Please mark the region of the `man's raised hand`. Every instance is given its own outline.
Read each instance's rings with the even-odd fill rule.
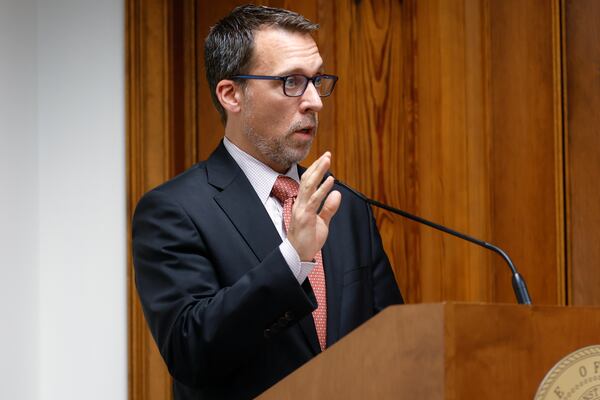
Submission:
[[[326,152],[304,172],[301,178],[298,195],[293,207],[291,220],[287,234],[287,238],[298,253],[301,261],[311,261],[319,250],[323,247],[328,235],[330,221],[337,211],[341,202],[341,194],[337,191],[331,191],[335,180],[331,175],[321,184],[324,176],[331,164],[331,152]]]

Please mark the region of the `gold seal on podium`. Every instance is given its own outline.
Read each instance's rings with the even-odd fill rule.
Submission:
[[[546,375],[542,381],[535,396],[534,400],[600,400],[600,345],[594,345],[579,349],[568,355],[558,362]]]

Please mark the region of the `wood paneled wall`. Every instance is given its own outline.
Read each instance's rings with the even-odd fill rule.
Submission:
[[[499,245],[509,253],[528,282],[534,304],[564,304],[571,297],[578,303],[600,302],[589,281],[600,279],[594,267],[600,260],[598,246],[584,238],[600,237],[598,185],[591,183],[599,174],[600,146],[595,132],[598,113],[585,105],[588,98],[598,99],[598,81],[598,53],[593,21],[600,11],[593,1],[576,2],[553,0],[361,0],[273,0],[256,2],[296,10],[322,26],[316,37],[327,71],[341,76],[334,95],[325,100],[317,140],[305,164],[327,149],[333,152],[332,172],[367,195]],[[128,0],[128,158],[130,216],[139,197],[146,191],[210,154],[224,132],[210,99],[203,66],[203,42],[209,27],[242,1],[162,0]],[[515,302],[508,269],[498,256],[380,210],[375,215],[401,290],[409,303],[449,300]],[[170,380],[148,332],[130,278],[130,399],[168,399]],[[597,58],[580,63],[592,46]],[[573,291],[564,278],[573,275]],[[563,113],[568,108],[568,127]]]
[[[566,173],[568,184],[566,193],[568,206],[568,242],[570,273],[572,280],[571,300],[574,305],[600,305],[600,125],[600,2],[593,0],[568,0],[565,7],[565,75],[566,98],[565,139],[567,151]]]
[[[491,48],[491,118],[492,140],[491,155],[493,170],[490,182],[492,189],[493,240],[507,249],[528,279],[534,301],[539,304],[563,304],[565,299],[564,272],[564,235],[562,111],[562,86],[560,66],[561,49],[560,30],[560,9],[558,1],[509,1],[489,1]],[[497,299],[510,300],[509,286],[496,284]]]
[[[127,145],[128,201],[128,221],[130,221],[139,198],[149,189],[171,177],[175,171],[172,150],[172,119],[171,90],[173,86],[171,32],[171,11],[166,1],[161,0],[127,1],[126,16],[127,32]],[[128,277],[129,361],[129,399],[162,400],[171,399],[171,380],[146,324],[135,288],[131,258],[129,257]],[[128,248],[131,255],[131,244],[129,240]]]

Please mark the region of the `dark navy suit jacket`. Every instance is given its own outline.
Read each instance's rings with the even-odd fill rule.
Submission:
[[[133,250],[136,284],[146,318],[153,336],[174,380],[175,399],[183,400],[255,397],[312,358],[320,351],[311,313],[317,304],[308,280],[299,285],[278,248],[281,238],[249,181],[221,143],[210,158],[146,194],[139,202],[133,220]],[[369,206],[342,187],[336,187],[342,194],[341,206],[331,222],[329,236],[322,250],[325,269],[328,308],[327,345],[331,345],[388,305],[401,303],[402,299],[386,256]]]

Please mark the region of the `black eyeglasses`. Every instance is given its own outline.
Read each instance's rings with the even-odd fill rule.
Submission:
[[[283,91],[286,96],[291,97],[298,97],[303,95],[307,88],[309,82],[312,82],[320,97],[328,97],[332,92],[339,77],[332,75],[319,74],[313,77],[309,77],[299,74],[292,74],[294,75],[280,76],[252,75],[236,75],[229,78],[232,79],[246,79],[269,80],[279,80],[283,82]]]

